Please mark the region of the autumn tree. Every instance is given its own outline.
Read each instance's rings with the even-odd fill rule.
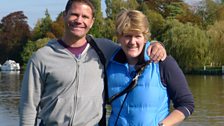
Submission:
[[[57,38],[61,38],[63,36],[64,30],[64,23],[63,16],[63,12],[61,12],[58,16],[54,22],[53,20],[53,24],[52,22],[50,30],[53,35]]]
[[[224,2],[223,4],[219,6],[219,8],[216,13],[216,17],[217,21],[221,21],[224,20]]]
[[[1,49],[0,57],[0,61],[3,62],[7,59],[11,59],[16,60],[16,61],[21,63],[19,52],[21,51],[23,46],[28,40],[30,36],[30,31],[29,26],[27,23],[27,18],[23,13],[23,11],[17,11],[12,13],[2,18],[0,28],[1,37],[0,35],[0,51]]]

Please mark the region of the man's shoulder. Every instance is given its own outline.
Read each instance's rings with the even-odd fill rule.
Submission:
[[[48,43],[47,43],[42,47],[38,49],[33,53],[32,57],[36,59],[42,58],[46,56],[48,56],[49,53],[55,49],[52,48],[56,48],[54,47],[58,46],[57,40],[55,39],[51,39],[53,40],[49,40]]]

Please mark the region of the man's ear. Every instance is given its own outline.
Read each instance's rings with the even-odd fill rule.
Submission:
[[[90,27],[91,29],[95,21],[95,18],[93,18],[92,23]]]

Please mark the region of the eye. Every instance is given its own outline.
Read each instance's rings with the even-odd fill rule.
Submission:
[[[126,38],[130,38],[132,36],[128,34],[125,34],[124,37]]]
[[[89,19],[90,17],[86,15],[81,16],[85,19]]]
[[[142,34],[138,34],[134,37],[139,38],[143,38],[144,36]]]
[[[80,16],[76,13],[71,13],[70,16],[74,18],[76,18]]]

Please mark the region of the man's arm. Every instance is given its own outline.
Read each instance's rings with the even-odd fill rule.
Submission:
[[[39,74],[39,73],[32,61],[30,60],[27,66],[22,83],[21,95],[19,107],[20,125],[21,126],[34,126],[36,122],[37,110],[38,105],[40,100],[41,88],[40,90],[41,84]]]
[[[165,48],[160,42],[156,41],[151,41],[151,43],[148,49],[148,55],[149,55],[151,60],[154,62],[159,62],[160,60],[164,61],[167,56]]]
[[[148,54],[152,60],[152,61],[157,62],[161,61],[160,60],[164,61],[167,56],[165,48],[160,42],[156,41],[151,41],[151,43],[149,47],[147,53],[148,51]],[[95,38],[95,40],[97,44],[104,54],[107,60],[108,61],[114,53],[116,49],[120,47],[117,43],[113,42],[110,40],[109,39]]]

